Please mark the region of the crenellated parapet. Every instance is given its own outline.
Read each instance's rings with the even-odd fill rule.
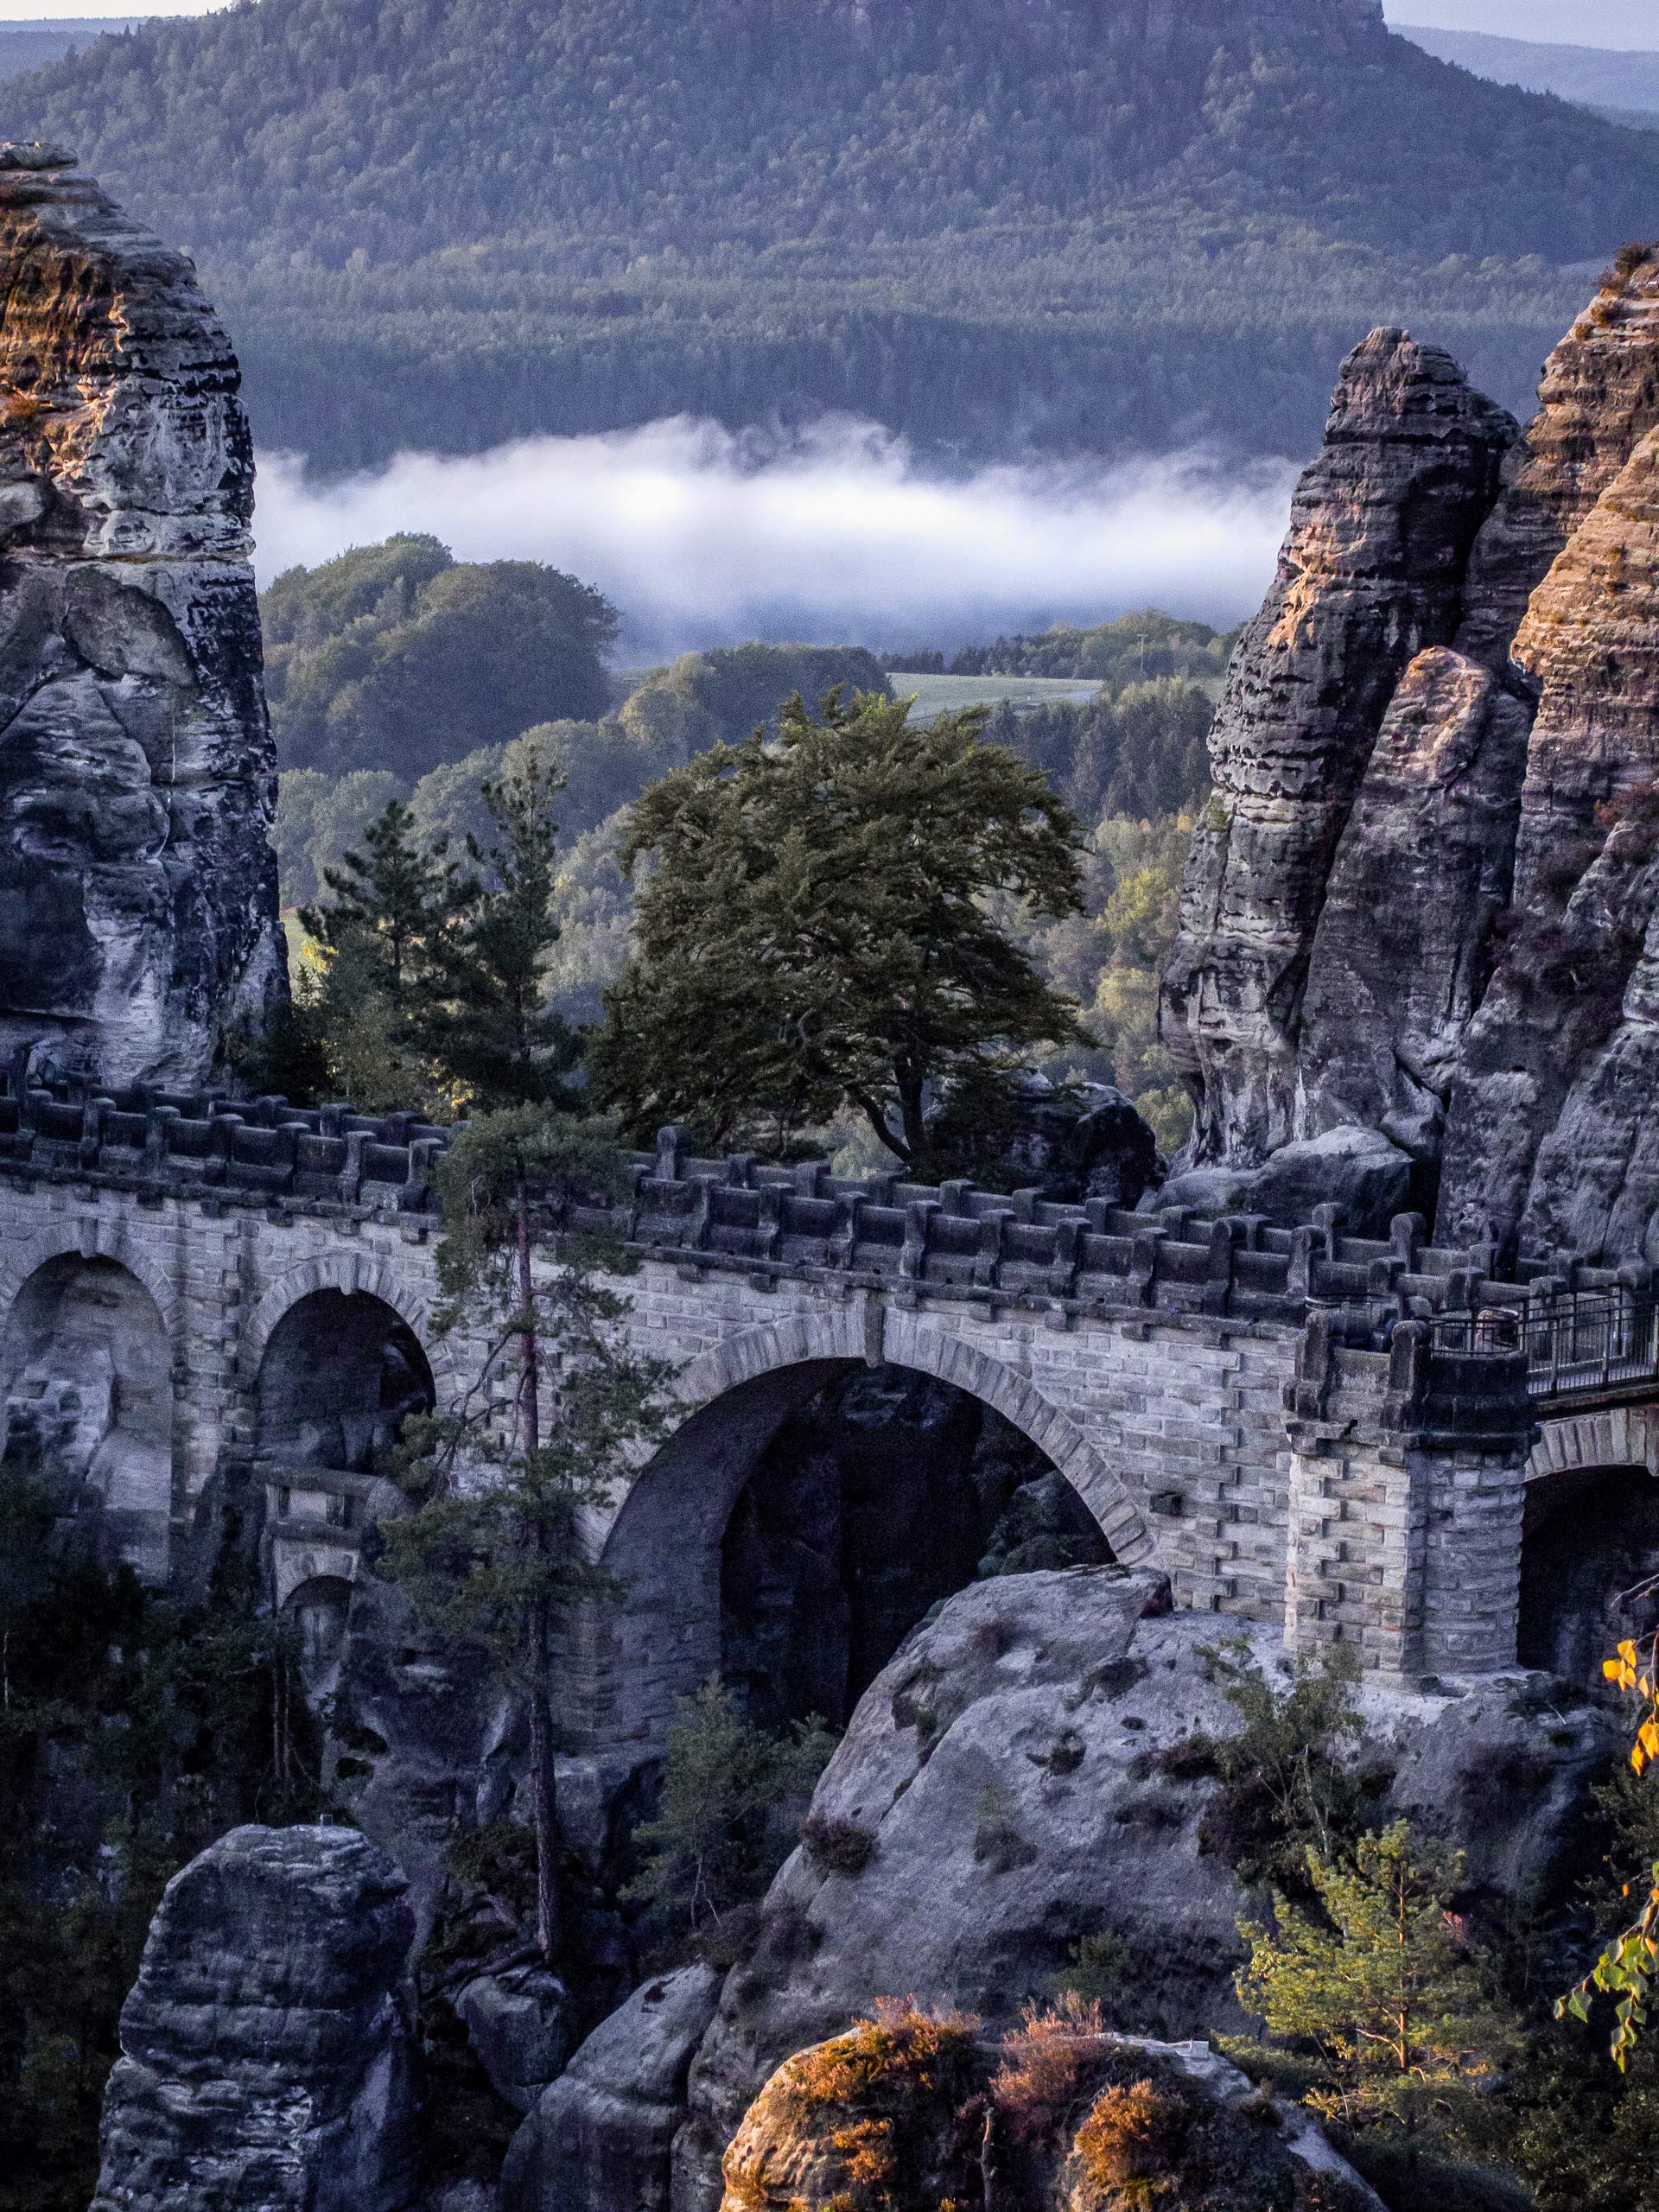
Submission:
[[[1560,1263],[1522,1262],[1513,1281],[1496,1278],[1494,1250],[1433,1247],[1420,1215],[1397,1216],[1387,1240],[1346,1235],[1340,1207],[1319,1207],[1312,1222],[1288,1230],[1252,1214],[1210,1218],[1190,1208],[1128,1211],[1106,1201],[1051,1202],[1034,1188],[1005,1193],[957,1181],[924,1185],[896,1173],[838,1178],[822,1160],[781,1166],[749,1155],[697,1156],[683,1128],[668,1127],[654,1151],[624,1154],[632,1185],[624,1197],[539,1208],[539,1229],[604,1230],[631,1248],[694,1268],[765,1279],[830,1277],[993,1306],[1014,1304],[1070,1313],[1151,1313],[1300,1326],[1311,1309],[1335,1312],[1350,1336],[1375,1337],[1414,1315],[1525,1307],[1529,1296],[1560,1288]],[[30,1083],[16,1072],[0,1102],[0,1175],[99,1183],[155,1199],[165,1195],[206,1205],[431,1217],[437,1208],[432,1173],[450,1133],[407,1111],[365,1116],[344,1103],[296,1109],[278,1095],[249,1099]],[[1609,1271],[1579,1268],[1573,1287],[1613,1287]]]

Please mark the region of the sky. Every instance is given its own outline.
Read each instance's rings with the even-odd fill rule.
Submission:
[[[1384,0],[1389,22],[1443,29],[1482,31],[1521,39],[1625,49],[1659,48],[1659,0]],[[196,14],[227,0],[0,0],[0,22],[54,18]]]
[[[1534,41],[1629,50],[1659,49],[1659,0],[1383,0],[1389,24],[1478,32]]]
[[[621,658],[646,659],[751,636],[944,648],[1061,620],[1096,622],[1149,604],[1224,626],[1254,610],[1272,577],[1295,470],[1281,461],[1241,470],[1198,453],[1124,464],[999,465],[945,479],[918,467],[906,443],[877,426],[842,418],[785,441],[678,417],[626,432],[524,441],[469,458],[404,453],[382,471],[321,486],[308,480],[297,457],[261,455],[254,520],[259,581],[404,530],[434,532],[462,559],[539,558],[600,587],[624,616]]]

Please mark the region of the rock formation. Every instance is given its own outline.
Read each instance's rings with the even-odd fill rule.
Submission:
[[[1090,2031],[1087,2015],[1052,2014],[1052,2032],[1019,2031],[1001,2047],[976,2042],[975,2021],[912,2009],[889,2008],[781,2066],[752,2107],[723,2161],[726,2187],[719,2212],[840,2212],[876,2171],[885,2202],[920,2204],[995,2202],[1009,2212],[1096,2212],[1141,2203],[1202,2204],[1208,2212],[1386,2212],[1381,2200],[1337,2152],[1305,2111],[1257,2092],[1244,2074],[1201,2043],[1178,2044]],[[1039,2050],[1040,2078],[1027,2054]]]
[[[1415,531],[1421,485],[1395,451],[1425,420],[1421,384],[1376,374],[1382,359],[1422,351],[1377,333],[1345,366],[1325,453],[1303,481],[1275,592],[1242,647],[1211,738],[1217,793],[1193,843],[1179,945],[1166,976],[1162,1023],[1199,1099],[1192,1154],[1166,1196],[1276,1211],[1261,1176],[1316,1140],[1329,1148],[1324,1196],[1350,1198],[1349,1154],[1385,1138],[1411,1169],[1414,1199],[1436,1207],[1436,1237],[1617,1261],[1649,1259],[1659,1179],[1651,1066],[1656,981],[1646,938],[1659,894],[1653,791],[1659,744],[1659,252],[1627,248],[1546,370],[1537,418],[1507,454],[1479,442],[1495,414],[1440,372],[1468,462],[1433,604],[1402,598],[1399,567],[1387,574],[1388,607],[1425,610],[1417,632],[1357,632],[1354,611],[1381,588],[1370,543]],[[1370,465],[1354,474],[1351,426],[1359,393]],[[1361,530],[1370,493],[1392,513]]]
[[[200,1084],[221,1057],[228,1026],[257,1021],[286,984],[269,827],[275,765],[265,712],[250,534],[253,466],[236,360],[186,261],[131,223],[54,149],[0,146],[0,1050],[38,1040],[45,1058],[113,1084]]]
[[[514,2139],[501,2178],[502,2212],[668,2212],[671,2143],[683,2113],[687,2074],[694,2052],[713,2018],[721,1979],[711,1967],[694,1965],[647,1981],[588,2038]]]
[[[347,1828],[232,1829],[171,1881],[149,1932],[139,1977],[122,2012],[122,2050],[105,2095],[101,2172],[92,2212],[213,2212],[257,2205],[264,2212],[400,2212],[415,2199],[412,2096],[407,2039],[396,1993],[414,1930],[400,1875],[376,1847]]]
[[[1293,1135],[1297,1019],[1309,955],[1333,855],[1396,681],[1419,651],[1451,641],[1460,617],[1463,567],[1498,489],[1500,463],[1517,433],[1513,419],[1471,391],[1452,359],[1395,330],[1376,330],[1343,364],[1321,456],[1300,483],[1273,592],[1239,646],[1211,738],[1215,791],[1196,834],[1183,899],[1180,937],[1166,972],[1165,1035],[1181,1066],[1203,1077],[1194,1161],[1258,1165]]]
[[[728,1976],[716,2016],[690,2071],[688,2113],[673,2150],[675,2212],[717,2212],[723,2156],[769,2075],[791,2054],[836,2034],[883,1997],[946,1998],[1001,2031],[1028,1994],[1046,1995],[1082,1936],[1109,1935],[1122,1948],[1124,2004],[1108,2025],[1171,2038],[1243,2028],[1231,1977],[1243,1955],[1236,1923],[1249,1901],[1205,1825],[1216,1785],[1173,1751],[1197,1732],[1224,1738],[1241,1722],[1199,1649],[1215,1639],[1214,1624],[1190,1613],[1163,1614],[1160,1577],[1080,1567],[999,1579],[963,1590],[908,1642],[866,1694],[816,1791],[802,1846],[771,1886],[756,1949]],[[1391,1776],[1376,1812],[1467,1850],[1471,1887],[1500,1897],[1548,1879],[1573,1833],[1577,1795],[1617,1738],[1605,1715],[1582,1708],[1564,1725],[1548,1700],[1520,1696],[1515,1676],[1421,1694],[1368,1679],[1358,1693],[1367,1758]],[[1277,1630],[1246,1630],[1256,1665],[1282,1687],[1287,1674]],[[563,2212],[609,2208],[604,2194],[544,2199]],[[522,2198],[511,2212],[541,2212]]]

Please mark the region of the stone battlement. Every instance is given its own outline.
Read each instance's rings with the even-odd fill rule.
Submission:
[[[1565,1278],[1541,1261],[1521,1262],[1515,1281],[1496,1278],[1494,1250],[1433,1248],[1417,1214],[1397,1216],[1388,1241],[1344,1235],[1339,1207],[1319,1207],[1311,1224],[1287,1230],[1250,1214],[1213,1219],[1185,1208],[1129,1211],[1103,1200],[1052,1203],[1034,1189],[1003,1194],[960,1181],[925,1185],[895,1173],[857,1179],[836,1177],[822,1160],[780,1167],[746,1155],[708,1159],[690,1154],[685,1130],[668,1127],[653,1153],[625,1153],[632,1192],[587,1207],[542,1209],[540,1227],[606,1230],[633,1249],[748,1274],[817,1275],[927,1286],[931,1294],[1094,1310],[1145,1310],[1300,1325],[1311,1307],[1336,1309],[1348,1329],[1377,1332],[1426,1303],[1437,1313],[1518,1306]],[[408,1112],[363,1116],[346,1103],[296,1109],[283,1096],[178,1096],[151,1090],[102,1092],[79,1082],[30,1085],[15,1073],[0,1101],[0,1174],[72,1180],[223,1205],[429,1216],[436,1210],[431,1174],[450,1133]],[[1606,1270],[1577,1268],[1572,1287],[1612,1286],[1618,1279]]]

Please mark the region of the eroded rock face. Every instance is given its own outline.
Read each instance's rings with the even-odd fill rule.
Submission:
[[[35,1039],[59,1065],[95,1071],[107,1084],[200,1084],[220,1056],[228,1024],[257,1020],[286,982],[269,827],[275,766],[264,698],[250,532],[254,467],[235,359],[185,259],[148,236],[53,149],[0,149],[0,1050]]]
[[[414,2200],[413,2131],[416,2109],[397,1988],[414,1930],[400,1875],[376,1847],[349,1829],[244,1827],[231,1831],[169,1883],[121,2019],[122,2051],[105,2092],[100,2176],[93,2212],[224,2212],[233,2205],[290,2212],[400,2212]]]
[[[723,2157],[764,2083],[790,2055],[839,2033],[885,1996],[949,2001],[1001,2033],[1028,1995],[1047,1996],[1079,1937],[1108,1935],[1122,1946],[1123,2007],[1107,2024],[1168,2038],[1243,2029],[1231,1977],[1243,1955],[1236,1923],[1250,1900],[1201,1830],[1217,1785],[1166,1753],[1196,1731],[1225,1738],[1241,1725],[1203,1654],[1216,1630],[1193,1614],[1160,1615],[1160,1577],[1097,1567],[1001,1578],[961,1592],[909,1642],[863,1697],[814,1797],[804,1844],[772,1885],[757,1949],[732,1972],[690,2075],[688,2115],[675,2144],[675,2212],[717,2212]],[[1559,1865],[1586,1774],[1617,1741],[1612,1725],[1592,1709],[1561,1715],[1516,1677],[1485,1678],[1421,1694],[1368,1677],[1357,1692],[1365,1760],[1393,1770],[1376,1817],[1408,1816],[1415,1830],[1466,1850],[1471,1886],[1502,1897]],[[1277,1630],[1242,1628],[1258,1668],[1281,1686],[1289,1679]]]
[[[1333,442],[1304,482],[1279,584],[1246,643],[1212,734],[1218,801],[1194,842],[1181,941],[1166,976],[1163,1025],[1201,1096],[1190,1172],[1221,1168],[1257,1206],[1253,1172],[1281,1147],[1363,1129],[1388,1138],[1416,1164],[1412,1202],[1435,1206],[1438,1241],[1618,1261],[1651,1259],[1659,1196],[1659,1124],[1654,1108],[1656,979],[1648,937],[1659,897],[1659,809],[1652,797],[1659,757],[1659,253],[1626,250],[1546,369],[1539,416],[1501,462],[1502,486],[1478,536],[1441,576],[1452,620],[1402,656],[1353,625],[1365,543],[1341,505],[1351,455]],[[1409,526],[1419,496],[1410,469],[1375,461],[1364,483]],[[1372,375],[1361,386],[1408,432],[1423,410],[1412,385]],[[1335,640],[1331,660],[1275,645],[1294,604],[1302,641]],[[1319,766],[1320,805],[1299,797],[1287,762]],[[1255,791],[1272,799],[1277,843],[1254,824]],[[1239,821],[1249,822],[1255,873],[1239,864]],[[1340,815],[1321,869],[1320,813]],[[1371,423],[1372,454],[1392,453],[1387,427]],[[1339,440],[1349,364],[1331,432]]]
[[[1178,2044],[1111,2034],[1073,2033],[1048,2063],[1052,2080],[1063,2074],[1069,2093],[1034,2111],[1001,2070],[997,2046],[976,2042],[972,2024],[914,2015],[870,2021],[785,2063],[761,2090],[725,2157],[723,2212],[824,2212],[855,2201],[849,2185],[874,2151],[896,2202],[971,2202],[983,2194],[1010,2212],[1072,2212],[1082,2203],[1153,2201],[1202,2204],[1211,2212],[1386,2212],[1382,2202],[1338,2153],[1304,2109],[1259,2094],[1243,2073],[1201,2042]]]
[[[670,2202],[671,2143],[683,2113],[686,2077],[693,2055],[713,2018],[721,1979],[711,1967],[693,1965],[647,1981],[588,2037],[515,2137],[502,2172],[501,2212],[666,2212]]]
[[[1451,642],[1460,618],[1462,578],[1471,547],[1497,494],[1501,462],[1518,432],[1512,418],[1471,390],[1451,357],[1396,330],[1377,330],[1347,359],[1336,389],[1323,452],[1300,483],[1274,587],[1236,653],[1210,741],[1215,791],[1196,833],[1183,895],[1180,936],[1165,975],[1162,1032],[1179,1065],[1202,1081],[1192,1163],[1256,1166],[1293,1135],[1300,996],[1332,859],[1397,680],[1418,652]]]

